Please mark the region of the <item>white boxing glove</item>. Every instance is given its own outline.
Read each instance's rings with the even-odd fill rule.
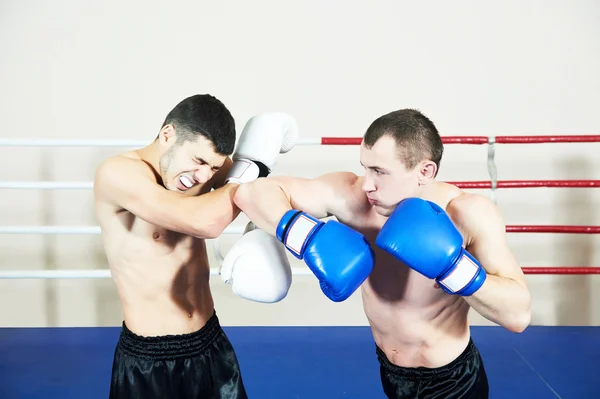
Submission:
[[[232,157],[233,164],[226,178],[225,183],[236,183],[240,184],[250,182],[260,177],[267,177],[275,165],[278,154],[290,151],[296,144],[298,137],[298,127],[294,118],[286,113],[262,113],[251,118],[246,124],[241,134],[235,151]]]
[[[291,285],[292,275],[291,268],[282,243],[275,237],[257,228],[251,221],[247,226],[242,237],[227,253],[223,261],[220,272],[221,277],[224,282],[232,285],[233,292],[238,296],[248,300],[265,303],[278,302],[285,298]]]

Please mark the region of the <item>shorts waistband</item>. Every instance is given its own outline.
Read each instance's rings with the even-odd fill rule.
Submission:
[[[151,336],[147,337],[138,335],[129,330],[123,321],[122,328],[118,344],[118,348],[126,354],[141,358],[153,360],[170,360],[185,357],[195,356],[205,351],[216,339],[222,331],[219,321],[215,312],[209,319],[204,326],[197,331],[190,333],[184,334],[157,336]]]
[[[435,368],[420,367],[410,368],[398,366],[390,362],[383,351],[377,346],[376,351],[379,362],[387,371],[406,379],[419,379],[444,378],[451,374],[455,368],[459,367],[477,355],[478,351],[471,337],[467,346],[463,352],[455,359],[446,365]]]

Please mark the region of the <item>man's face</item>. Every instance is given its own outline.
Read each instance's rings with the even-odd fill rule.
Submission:
[[[204,137],[199,135],[195,141],[187,141],[183,143],[174,142],[168,146],[166,150],[162,155],[159,162],[160,171],[164,186],[169,190],[174,191],[185,192],[191,189],[208,182],[224,163],[227,157],[214,151],[214,147],[210,141]]]
[[[398,156],[399,150],[393,138],[389,136],[382,136],[369,150],[362,144],[360,151],[360,162],[365,169],[365,173],[362,187],[371,205],[375,208],[376,212],[384,216],[389,216],[401,200],[418,195],[419,182],[416,169],[408,171]]]

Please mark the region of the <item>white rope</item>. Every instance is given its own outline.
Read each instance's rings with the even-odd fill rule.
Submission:
[[[71,189],[93,189],[93,182],[63,182],[41,181],[0,181],[0,189],[35,189],[48,190]]]
[[[0,234],[30,234],[53,235],[69,234],[76,235],[96,234],[100,234],[100,230],[99,226],[0,226]]]
[[[111,273],[109,269],[95,269],[93,270],[0,270],[0,279],[100,279],[111,278]],[[292,268],[292,275],[304,276],[313,275],[311,271],[305,267],[300,268]],[[215,276],[219,275],[219,268],[210,268],[210,276]]]
[[[0,138],[0,146],[9,147],[142,147],[149,144],[149,140],[121,140],[99,139],[90,139],[86,140],[78,139],[53,139],[11,138]],[[296,145],[321,145],[321,137],[310,137],[308,138],[299,138]]]
[[[101,232],[99,226],[0,226],[0,234],[30,234],[53,235],[88,235],[90,234],[97,235]],[[244,227],[230,226],[223,231],[223,234],[240,234],[244,232]]]
[[[0,138],[0,146],[15,147],[139,147],[148,145],[149,141],[133,140],[121,140],[99,139],[89,139],[85,140],[79,139],[43,139],[21,138]]]

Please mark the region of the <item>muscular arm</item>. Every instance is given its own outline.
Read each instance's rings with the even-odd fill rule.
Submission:
[[[210,192],[206,192],[199,196],[190,196],[167,190],[158,184],[150,168],[144,162],[119,156],[108,159],[97,170],[94,183],[94,194],[97,201],[105,201],[119,208],[125,209],[140,218],[154,225],[170,230],[200,238],[214,238],[220,235],[227,226],[236,218],[240,211],[233,202],[233,197],[239,185],[235,184],[229,184]],[[205,191],[209,191],[211,186],[219,184],[230,165],[230,160],[207,184]]]
[[[357,180],[356,175],[346,172],[339,172],[323,175],[314,179],[281,176],[257,179],[256,181],[242,185],[237,191],[234,197],[235,204],[241,209],[256,226],[270,234],[275,235],[276,228],[283,215],[290,209],[295,209],[303,211],[317,218],[324,218],[330,216],[339,216],[345,213],[352,198],[352,189]]]
[[[481,288],[472,295],[464,298],[472,308],[486,318],[514,332],[523,332],[530,322],[530,308],[531,300],[530,293],[520,266],[508,247],[506,240],[505,225],[496,206],[483,196],[467,194],[452,201],[448,207],[448,213],[462,231],[468,232],[471,238],[467,245],[467,249],[480,263],[487,273],[486,281]]]

